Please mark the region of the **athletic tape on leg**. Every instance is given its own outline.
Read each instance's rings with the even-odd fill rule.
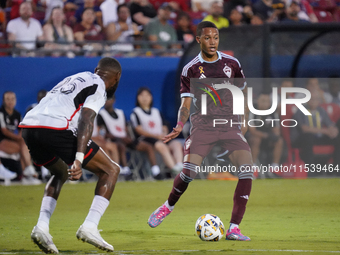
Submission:
[[[183,170],[180,173],[180,177],[184,182],[189,183],[196,177],[197,173],[197,165],[188,162],[184,162],[183,166]]]
[[[239,179],[253,179],[254,168],[253,165],[247,164],[243,164],[245,165],[241,165],[239,169],[238,176]]]

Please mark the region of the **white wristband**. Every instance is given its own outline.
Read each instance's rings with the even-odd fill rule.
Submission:
[[[78,152],[77,152],[75,156],[75,160],[81,161],[80,162],[82,165],[84,158],[84,153]]]

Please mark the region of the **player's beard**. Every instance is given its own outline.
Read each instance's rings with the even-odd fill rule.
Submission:
[[[114,86],[110,88],[106,91],[107,93],[107,98],[112,98],[115,92],[118,87],[118,83],[119,85],[118,81]]]

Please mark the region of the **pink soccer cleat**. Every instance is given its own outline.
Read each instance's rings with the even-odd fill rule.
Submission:
[[[229,228],[226,235],[226,240],[231,240],[246,241],[250,241],[251,239],[249,237],[245,236],[241,233],[239,228],[235,227],[230,231]]]
[[[156,209],[150,216],[148,220],[148,225],[153,228],[154,228],[161,224],[165,217],[171,213],[171,212],[163,203],[163,205]]]

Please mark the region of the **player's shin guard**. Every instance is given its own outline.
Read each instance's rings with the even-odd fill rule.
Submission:
[[[238,176],[239,180],[235,191],[233,200],[234,202],[232,213],[232,215],[230,223],[236,224],[239,225],[243,217],[249,197],[251,191],[253,174],[253,166],[251,165],[242,165],[239,170]]]
[[[168,202],[170,206],[174,206],[177,201],[179,200],[180,196],[184,193],[188,186],[190,182],[194,179],[197,174],[196,169],[198,166],[189,162],[184,162],[183,166],[183,170],[175,177],[173,187],[171,192],[168,198]]]

